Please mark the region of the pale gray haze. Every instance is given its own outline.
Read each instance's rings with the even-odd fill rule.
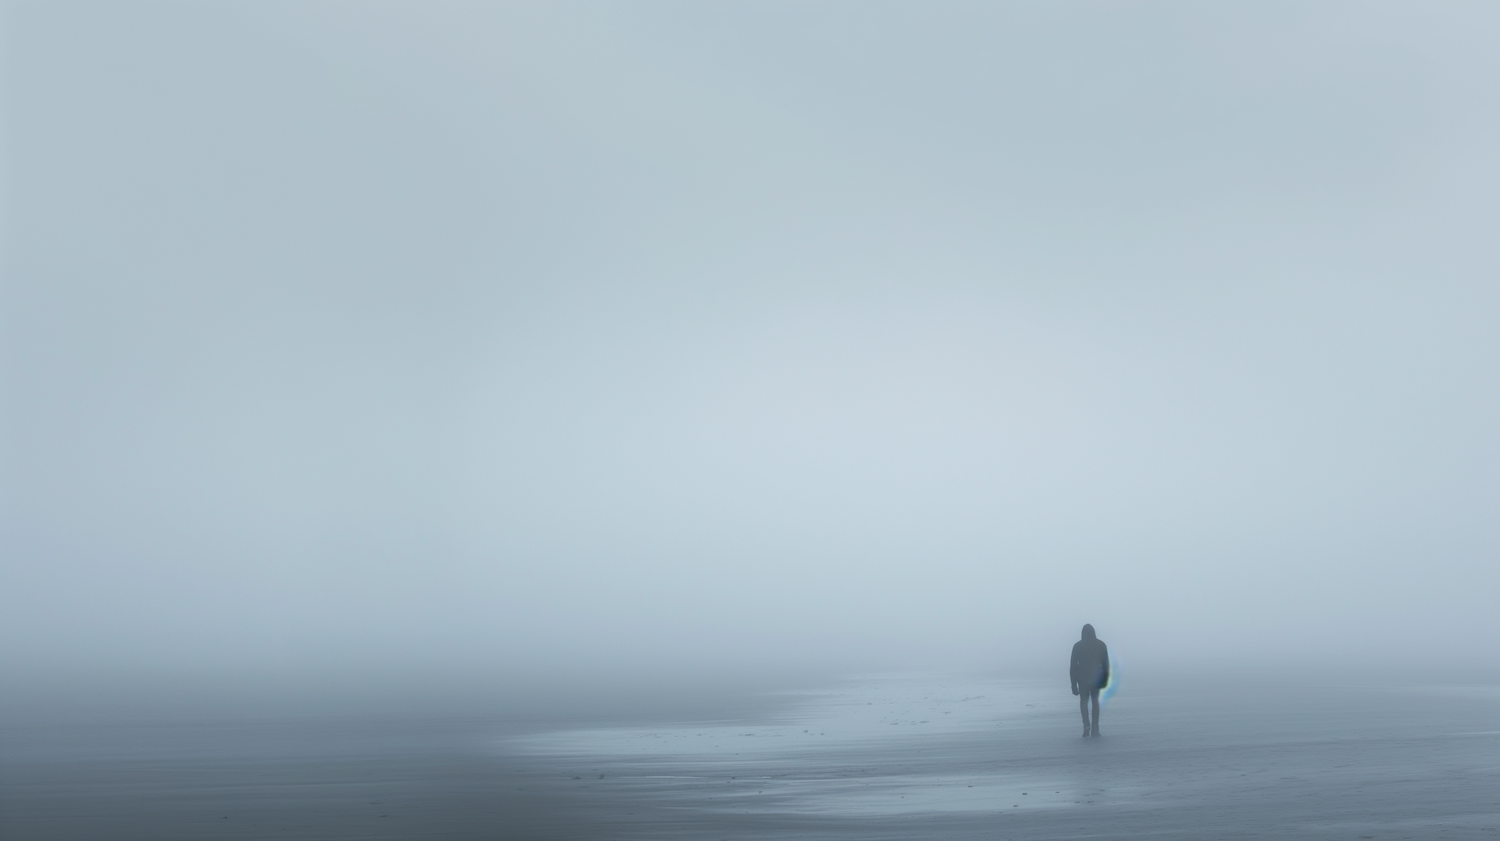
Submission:
[[[1128,676],[1131,669],[1437,669],[1460,680],[1498,667],[1495,602],[1500,571],[1500,8],[1492,3],[512,3],[108,3],[15,3],[4,8],[3,519],[0,553],[0,668],[11,686],[105,675],[284,680],[558,680],[611,674],[694,675],[954,667],[1061,677],[1080,624],[1093,622]]]

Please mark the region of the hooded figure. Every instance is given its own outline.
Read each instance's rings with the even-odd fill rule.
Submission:
[[[1082,639],[1073,645],[1070,667],[1070,677],[1073,693],[1080,697],[1080,708],[1083,719],[1085,737],[1098,736],[1099,708],[1099,690],[1107,684],[1110,676],[1108,651],[1104,642],[1098,639],[1092,624],[1084,624],[1082,631]],[[1090,716],[1090,703],[1092,699],[1092,716]]]

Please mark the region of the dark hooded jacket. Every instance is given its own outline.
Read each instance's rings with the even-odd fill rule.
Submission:
[[[1106,644],[1097,638],[1092,625],[1086,624],[1082,630],[1082,639],[1073,646],[1070,667],[1070,681],[1084,691],[1089,691],[1105,686],[1109,679],[1109,659]]]

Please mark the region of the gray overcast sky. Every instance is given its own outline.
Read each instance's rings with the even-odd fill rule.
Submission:
[[[1367,660],[1496,664],[1494,598],[1500,579],[1500,307],[1500,8],[1491,3],[110,4],[12,3],[4,17],[4,497],[0,662],[7,669],[493,668],[760,668],[779,664],[1056,666],[1084,620],[1136,664]]]

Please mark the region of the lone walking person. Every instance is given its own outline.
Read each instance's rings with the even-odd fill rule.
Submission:
[[[1082,629],[1082,639],[1073,645],[1070,668],[1070,677],[1073,694],[1079,696],[1084,729],[1083,737],[1099,736],[1100,690],[1108,683],[1110,674],[1108,653],[1106,644],[1098,639],[1092,624],[1085,624]],[[1090,715],[1090,701],[1092,701],[1092,719]]]

